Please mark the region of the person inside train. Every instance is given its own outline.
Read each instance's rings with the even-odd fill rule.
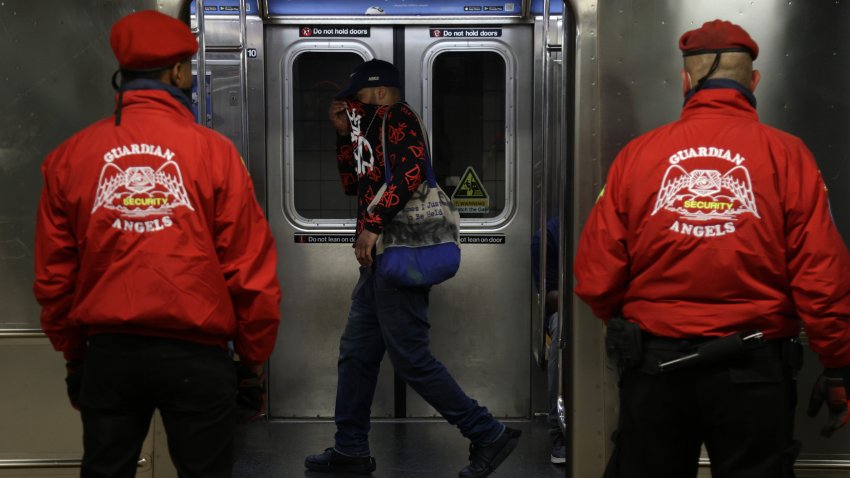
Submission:
[[[375,246],[384,224],[403,207],[424,178],[425,145],[422,128],[415,113],[401,100],[399,72],[393,64],[378,59],[360,63],[354,70],[345,89],[337,94],[329,109],[330,120],[337,133],[337,161],[344,193],[358,197],[358,213],[354,254],[360,266],[360,276],[352,294],[352,304],[340,345],[335,413],[336,433],[333,447],[305,459],[306,468],[317,471],[368,474],[377,468],[369,446],[370,413],[381,362],[386,351],[397,374],[470,441],[470,463],[459,472],[460,478],[487,477],[516,447],[521,432],[505,426],[484,407],[465,394],[441,362],[435,359],[429,348],[428,298],[430,287],[398,287],[373,270]],[[384,158],[393,158],[391,181],[377,207],[370,214],[367,207],[384,182]],[[387,152],[381,149],[384,119],[387,132]]]
[[[81,472],[82,477],[133,477],[154,410],[159,409],[165,428],[171,457],[180,477],[230,477],[233,464],[233,436],[238,412],[237,401],[259,413],[263,406],[262,368],[275,344],[279,321],[280,290],[276,273],[276,251],[270,229],[257,202],[246,167],[234,145],[225,136],[195,123],[189,95],[192,84],[191,58],[199,46],[187,24],[151,9],[126,15],[113,25],[109,39],[123,77],[114,114],[73,135],[47,156],[42,165],[43,187],[38,210],[35,243],[35,296],[42,307],[41,324],[46,335],[67,360],[67,388],[72,404],[81,411],[84,450]],[[242,365],[237,370],[228,348],[231,341]]]
[[[547,350],[547,374],[549,406],[548,422],[550,427],[549,432],[553,443],[550,454],[550,462],[557,464],[564,464],[566,460],[565,437],[559,423],[557,404],[559,392],[558,342],[560,337],[558,308],[559,292],[558,264],[559,258],[559,218],[553,217],[547,221],[545,229],[546,239],[545,289],[544,306],[547,319],[546,325],[549,342]],[[537,291],[541,291],[540,255],[541,251],[541,237],[544,230],[538,230],[531,238],[531,261],[532,275]]]
[[[752,68],[760,47],[742,27],[716,19],[683,34],[678,43],[685,59],[681,76],[685,101],[680,119],[634,139],[621,150],[611,166],[606,183],[581,233],[575,262],[576,292],[607,325],[607,347],[618,357],[620,372],[619,425],[605,477],[695,478],[702,443],[707,450],[714,478],[773,478],[794,476],[793,465],[801,445],[794,438],[795,376],[802,363],[801,325],[824,369],[810,397],[809,414],[814,416],[826,402],[829,416],[821,434],[829,436],[848,421],[850,365],[850,255],[831,217],[826,186],[813,156],[801,139],[759,122],[754,93],[761,74]]]

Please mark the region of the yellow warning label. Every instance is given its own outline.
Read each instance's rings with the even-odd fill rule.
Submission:
[[[465,171],[457,187],[452,195],[452,199],[467,198],[472,198],[487,199],[488,197],[483,185],[472,167],[470,166]]]
[[[482,182],[470,165],[465,171],[451,197],[452,202],[460,213],[486,213],[489,209],[489,197]]]

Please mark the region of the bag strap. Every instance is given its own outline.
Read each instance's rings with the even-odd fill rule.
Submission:
[[[431,162],[430,145],[430,141],[428,133],[420,116],[414,109],[404,102],[398,102],[389,106],[383,118],[381,131],[382,133],[382,150],[384,155],[385,175],[385,184],[390,185],[390,178],[392,174],[386,140],[386,121],[393,107],[400,104],[407,107],[414,114],[422,132],[425,146],[425,166],[426,178],[430,187],[433,188],[437,187],[437,183]]]

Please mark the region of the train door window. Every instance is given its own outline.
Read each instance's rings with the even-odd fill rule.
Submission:
[[[510,189],[507,179],[509,142],[506,134],[509,121],[506,105],[513,104],[509,94],[507,52],[495,50],[472,51],[466,50],[438,51],[433,58],[431,68],[431,91],[425,93],[431,109],[432,144],[435,169],[439,182],[453,198],[467,224],[476,222],[491,223],[507,214],[506,206],[509,200]]]
[[[328,120],[328,108],[334,95],[345,86],[354,67],[365,60],[358,52],[301,52],[293,60],[291,78],[292,86],[291,113],[292,134],[291,138],[292,180],[290,184],[296,217],[309,223],[328,222],[321,220],[336,219],[353,223],[357,213],[356,197],[344,196],[335,160],[336,135]]]

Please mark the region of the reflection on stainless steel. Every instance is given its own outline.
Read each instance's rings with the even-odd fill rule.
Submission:
[[[559,422],[562,430],[566,434],[566,414],[564,398],[563,396],[559,395],[557,403],[557,410]]]
[[[78,468],[81,464],[81,460],[63,459],[2,459],[0,462],[0,470],[5,469],[36,468]]]

